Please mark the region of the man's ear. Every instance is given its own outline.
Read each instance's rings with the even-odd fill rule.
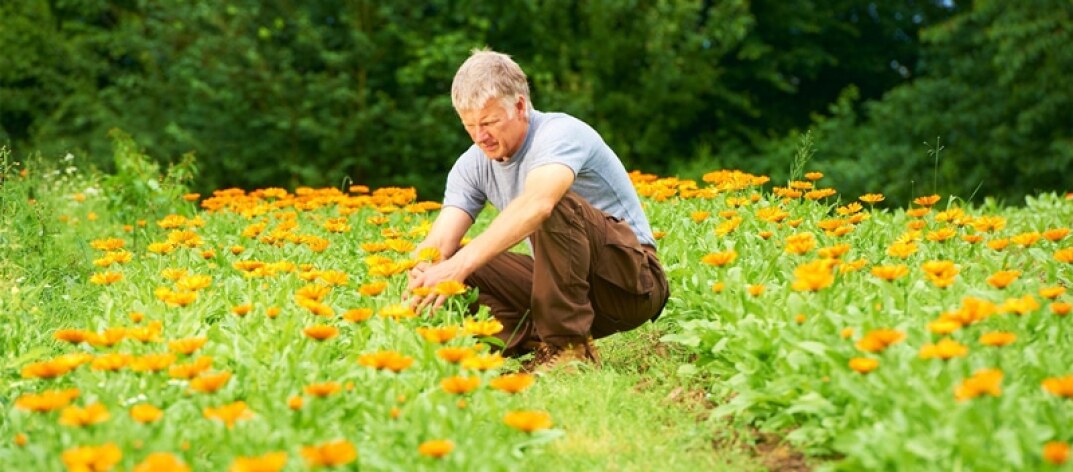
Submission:
[[[527,101],[525,96],[519,95],[517,98],[515,105],[515,112],[522,116],[526,116],[527,106]]]

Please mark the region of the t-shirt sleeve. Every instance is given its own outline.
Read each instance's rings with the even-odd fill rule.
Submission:
[[[591,144],[599,136],[589,136],[596,133],[580,124],[567,119],[550,119],[540,131],[547,138],[537,140],[540,145],[532,150],[532,169],[547,164],[561,164],[570,168],[576,177],[583,170],[593,154]]]
[[[448,175],[447,179],[443,205],[456,207],[461,209],[467,213],[475,220],[484,207],[487,200],[486,194],[479,183],[479,174],[472,156],[464,153],[455,163]]]

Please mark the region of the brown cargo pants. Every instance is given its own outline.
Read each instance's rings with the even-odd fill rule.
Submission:
[[[628,224],[597,209],[575,193],[569,191],[556,206],[548,219],[530,236],[534,256],[508,252],[498,255],[467,278],[465,283],[478,288],[478,304],[489,306],[494,317],[505,326],[498,336],[505,343],[504,354],[519,355],[531,350],[535,340],[558,346],[582,342],[590,336],[597,338],[632,329],[659,316],[669,296],[668,283],[653,246],[641,245]]]

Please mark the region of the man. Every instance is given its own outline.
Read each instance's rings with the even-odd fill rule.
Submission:
[[[566,114],[538,112],[531,107],[526,75],[509,56],[488,50],[474,51],[457,72],[452,85],[452,102],[474,144],[458,158],[448,176],[443,206],[426,239],[416,248],[437,247],[443,262],[417,265],[409,274],[407,294],[417,287],[431,287],[442,281],[460,281],[478,288],[478,303],[488,306],[505,328],[500,334],[506,355],[522,355],[535,349],[539,371],[578,361],[600,363],[591,339],[631,329],[658,317],[669,295],[667,281],[656,254],[655,239],[623,163],[588,124]],[[487,201],[500,210],[487,229],[462,248],[459,243]],[[443,298],[432,295],[411,300],[418,307],[443,304]],[[527,238],[533,256],[507,251]]]

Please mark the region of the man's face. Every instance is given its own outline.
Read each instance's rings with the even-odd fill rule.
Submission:
[[[482,109],[459,111],[460,118],[466,130],[475,144],[490,158],[498,161],[502,161],[514,155],[523,143],[528,130],[528,123],[525,115],[526,103],[524,97],[519,97],[513,104],[513,114],[503,106],[502,101],[498,99],[489,99]]]

